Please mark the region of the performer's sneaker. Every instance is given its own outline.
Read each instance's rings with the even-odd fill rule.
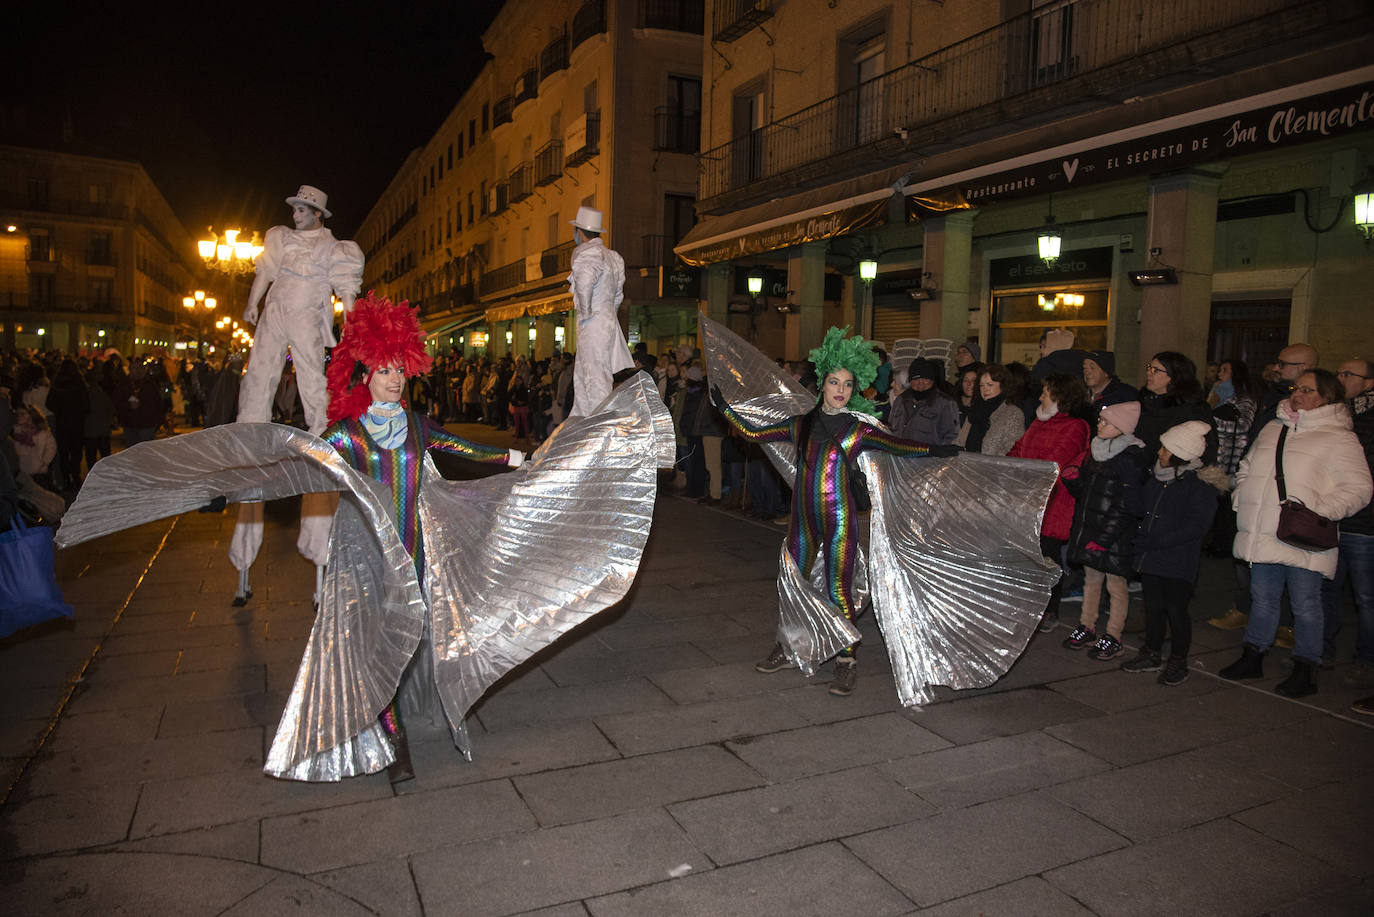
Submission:
[[[855,658],[851,657],[838,657],[835,662],[834,675],[828,689],[830,694],[837,696],[848,696],[852,694],[857,682],[857,662]]]
[[[1096,643],[1098,638],[1095,630],[1079,623],[1073,631],[1070,636],[1061,643],[1065,649],[1075,650],[1083,649]]]
[[[796,668],[796,664],[780,644],[777,642],[767,658],[755,664],[756,671],[767,674],[774,673],[785,669]]]

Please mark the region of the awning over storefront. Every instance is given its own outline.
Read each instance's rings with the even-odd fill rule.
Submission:
[[[707,217],[693,228],[673,250],[688,265],[700,266],[787,248],[799,244],[845,235],[861,229],[882,225],[887,222],[889,201],[902,187],[903,179],[911,170],[912,166],[901,166],[763,203],[732,213]],[[953,209],[968,206],[956,199],[930,199],[930,209]]]
[[[570,291],[564,290],[555,295],[494,306],[486,310],[485,320],[493,322],[508,321],[524,317],[535,317],[569,311],[574,308]]]
[[[426,332],[426,339],[432,339],[459,331],[486,320],[486,316],[481,313],[467,316],[446,323],[432,330]]]

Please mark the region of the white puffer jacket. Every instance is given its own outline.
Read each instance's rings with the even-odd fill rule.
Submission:
[[[1276,480],[1276,451],[1281,427],[1288,427],[1283,458],[1287,494],[1326,518],[1340,520],[1366,505],[1374,488],[1361,445],[1352,431],[1352,419],[1345,403],[1331,404],[1305,411],[1293,411],[1288,400],[1282,401],[1274,412],[1281,423],[1270,422],[1262,429],[1254,445],[1239,466],[1233,498],[1238,530],[1234,545],[1234,556],[1250,562],[1282,564],[1320,572],[1326,579],[1334,578],[1338,550],[1310,552],[1285,544],[1275,537],[1279,514],[1279,499]]]

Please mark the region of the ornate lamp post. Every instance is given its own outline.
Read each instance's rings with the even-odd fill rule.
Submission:
[[[254,231],[250,241],[244,241],[239,237],[244,233],[237,229],[226,229],[221,236],[215,236],[213,227],[209,227],[209,237],[199,240],[197,244],[198,252],[207,268],[226,274],[230,279],[229,307],[233,311],[234,292],[239,278],[245,278],[254,272],[254,260],[264,249],[258,233]]]
[[[216,309],[217,301],[214,297],[208,297],[204,290],[196,290],[193,294],[183,297],[183,305],[191,314],[197,330],[197,354],[201,357],[205,357],[205,315]],[[203,307],[206,312],[199,312],[197,307]]]

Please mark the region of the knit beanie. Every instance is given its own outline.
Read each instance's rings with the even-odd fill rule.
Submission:
[[[1124,434],[1129,435],[1134,433],[1141,414],[1141,405],[1139,401],[1127,401],[1114,404],[1106,405],[1101,408],[1099,416],[1118,428]]]
[[[1161,444],[1172,454],[1185,461],[1191,461],[1202,457],[1206,447],[1205,439],[1212,426],[1202,421],[1186,421],[1167,430],[1161,437]]]
[[[918,357],[911,362],[908,373],[908,380],[922,379],[938,380],[941,375],[939,365],[931,359]]]
[[[1104,350],[1089,351],[1085,359],[1091,360],[1099,366],[1103,372],[1110,376],[1115,374],[1115,356],[1112,351]]]

